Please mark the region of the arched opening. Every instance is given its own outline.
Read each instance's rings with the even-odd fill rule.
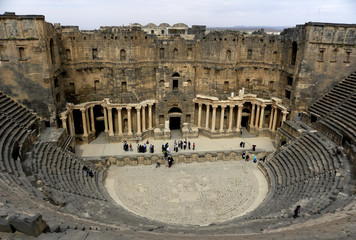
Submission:
[[[67,61],[71,61],[71,53],[70,49],[66,49],[66,57]]]
[[[50,40],[50,50],[51,60],[52,64],[55,64],[55,58],[54,47],[54,43],[52,37]]]
[[[276,63],[277,59],[277,53],[275,50],[272,54],[272,63]]]
[[[180,77],[179,72],[178,74],[177,72],[173,74],[172,77],[172,87],[173,91],[177,91],[178,90],[179,80]]]
[[[295,65],[296,61],[298,47],[296,42],[293,42],[292,45],[292,50],[291,61],[291,65]]]
[[[181,109],[178,108],[178,107],[174,107],[172,108],[167,112],[170,113],[182,113]]]
[[[97,92],[99,88],[99,80],[95,80],[94,83],[94,93],[98,93]]]
[[[124,49],[121,49],[120,52],[120,60],[123,61],[126,59],[126,53]]]
[[[159,83],[159,88],[164,88],[164,80],[160,80]]]
[[[175,48],[173,51],[173,59],[177,59],[178,57],[178,50]]]
[[[181,109],[177,107],[172,107],[168,112],[168,114],[170,114],[169,118],[170,120],[169,124],[170,130],[179,130],[181,127],[181,117],[182,111]]]
[[[229,62],[231,59],[231,51],[229,50],[227,50],[226,54],[226,58]]]

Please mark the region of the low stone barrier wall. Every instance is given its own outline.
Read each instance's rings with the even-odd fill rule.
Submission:
[[[219,161],[242,160],[242,151],[225,151],[221,152],[216,152],[212,153],[204,152],[189,153],[181,154],[172,154],[173,159],[175,164],[180,163],[205,162],[207,161],[212,162]],[[150,165],[155,164],[158,162],[162,164],[168,164],[162,153],[159,153],[151,155],[145,156],[144,154],[140,156],[139,155],[133,156],[112,156],[106,159],[106,166],[114,165],[121,166],[129,165],[132,166],[136,166],[140,164],[146,165]],[[271,152],[248,152],[250,156],[249,161],[252,161],[254,156],[256,155],[258,160],[264,156],[269,154]]]

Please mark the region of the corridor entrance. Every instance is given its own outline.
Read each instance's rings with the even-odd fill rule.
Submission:
[[[170,130],[175,130],[180,129],[180,127],[181,117],[170,117],[170,125],[169,123]]]

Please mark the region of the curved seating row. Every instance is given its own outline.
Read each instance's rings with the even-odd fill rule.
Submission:
[[[252,217],[259,218],[267,218],[271,216],[284,216],[288,208],[288,213],[292,212],[292,208],[299,204],[303,206],[303,211],[307,214],[311,215],[319,212],[329,206],[343,188],[344,184],[343,179],[344,171],[340,166],[340,162],[339,157],[333,154],[333,145],[323,141],[316,133],[308,133],[276,154],[267,163],[261,163],[269,172],[271,180],[271,194],[258,209],[251,214]]]
[[[101,200],[105,200],[105,199],[98,186],[100,173],[99,172],[103,170],[94,166],[94,165],[84,161],[71,155],[66,151],[60,149],[49,143],[38,141],[35,145],[32,158],[33,160],[32,170],[37,180],[41,180],[44,185],[55,189]],[[88,174],[92,170],[93,175]]]

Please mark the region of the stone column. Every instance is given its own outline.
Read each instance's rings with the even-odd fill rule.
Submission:
[[[278,109],[277,107],[274,107],[274,115],[273,119],[272,132],[275,132],[276,128],[277,117]]]
[[[215,130],[216,115],[216,110],[217,106],[213,105],[212,106],[213,110],[212,117],[212,122],[211,131],[214,132]]]
[[[274,108],[271,104],[271,107],[270,119],[269,124],[269,129],[272,130],[273,117],[274,113]]]
[[[108,124],[107,113],[106,108],[107,107],[103,106],[104,114],[104,118],[105,132],[108,132]]]
[[[109,136],[113,136],[114,135],[113,128],[113,122],[112,113],[112,109],[111,107],[107,107],[108,111],[109,128]]]
[[[132,135],[132,131],[131,116],[131,107],[127,107],[128,121],[128,135]]]
[[[80,110],[82,114],[82,118],[83,132],[83,136],[86,137],[88,136],[86,121],[86,113],[85,115],[86,109],[84,108],[82,109],[80,109]]]
[[[201,126],[201,119],[202,105],[201,103],[198,103],[198,120],[197,127],[200,128]]]
[[[236,127],[236,131],[240,131],[241,126],[242,114],[243,104],[239,104],[238,106],[237,121]]]
[[[91,133],[91,131],[89,119],[89,109],[86,109],[85,114],[86,115],[86,119],[87,129],[88,133]]]
[[[148,124],[150,125],[148,126],[150,131],[152,128],[152,105],[154,104],[150,104],[148,105],[149,109],[148,108],[149,112],[148,110],[149,123]]]
[[[233,107],[235,106],[230,105],[229,108],[230,106],[229,117],[229,121],[228,132],[231,132],[232,130],[232,126],[233,112]]]
[[[286,122],[286,119],[288,112],[284,110],[282,112],[282,124],[285,120]]]
[[[223,128],[224,124],[224,118],[225,106],[221,106],[221,110],[220,125],[220,132],[224,132]]]
[[[252,103],[251,120],[250,118],[250,127],[253,127],[254,126],[255,114],[255,103]]]
[[[62,122],[62,126],[66,131],[68,134],[67,123],[67,116],[66,115],[62,115],[61,118]]]
[[[70,134],[73,136],[75,136],[75,128],[73,114],[73,110],[71,110],[71,112],[69,116],[69,124]]]
[[[261,105],[257,104],[256,116],[255,123],[255,127],[258,128],[259,119],[260,113],[260,106]]]
[[[259,125],[259,129],[262,129],[263,128],[264,118],[265,117],[264,114],[265,109],[266,105],[264,104],[262,104],[261,107],[261,112]]]
[[[140,109],[141,111],[141,106],[137,106],[139,107],[135,107],[137,114],[137,134],[140,135],[141,133],[141,113]]]
[[[121,135],[122,135],[123,131],[122,133],[122,116],[121,112],[122,108],[121,107],[117,107],[119,108],[116,108],[118,112],[118,134]]]
[[[94,106],[90,108],[91,123],[91,127],[93,133],[94,132],[96,131],[95,127],[95,123],[94,112],[93,110]]]
[[[146,117],[145,110],[146,106],[142,106],[142,132],[145,132],[146,130]]]
[[[205,128],[208,129],[209,129],[209,117],[210,105],[208,104],[206,104],[206,119]]]

